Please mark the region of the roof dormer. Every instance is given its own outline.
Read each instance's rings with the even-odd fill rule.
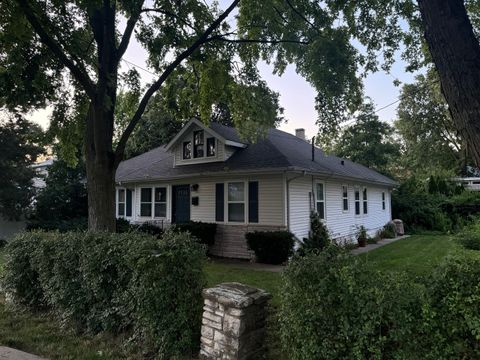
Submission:
[[[229,134],[229,128],[216,123],[211,123],[210,127],[205,126],[201,121],[194,119],[186,124],[182,129],[170,142],[166,147],[166,151],[171,151],[174,155],[174,166],[225,161],[238,149],[245,148],[247,145],[239,141],[238,137],[236,133]]]

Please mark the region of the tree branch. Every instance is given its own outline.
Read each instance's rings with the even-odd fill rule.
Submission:
[[[278,39],[233,39],[225,38],[225,37],[221,35],[218,35],[210,37],[206,40],[209,42],[214,41],[221,41],[231,43],[254,43],[269,44],[292,43],[296,44],[307,45],[311,43],[308,41],[296,40],[292,40],[284,39],[286,40]]]
[[[139,19],[142,11],[141,9],[143,5],[143,0],[138,6],[138,10],[131,15],[127,22],[125,30],[119,45],[117,49],[117,62],[119,62],[123,56],[128,47],[132,34]]]
[[[156,8],[146,8],[141,11],[142,12],[157,12],[176,19],[197,33],[200,33],[200,30],[192,25],[192,24],[174,13],[162,9]]]
[[[321,34],[321,30],[318,28],[310,21],[298,10],[296,9],[290,1],[291,0],[285,0],[286,2],[293,12],[308,24],[320,34]]]
[[[179,65],[204,43],[206,43],[210,35],[228,16],[235,8],[241,0],[234,0],[230,5],[204,32],[191,46],[179,54],[165,69],[159,78],[151,85],[142,98],[136,112],[135,113],[122,135],[115,151],[115,166],[118,166],[123,157],[127,141],[144,112],[149,101],[153,94],[161,87],[164,82],[175,69]]]
[[[95,95],[95,87],[88,75],[81,65],[82,64],[77,65],[67,56],[61,46],[57,43],[53,37],[48,34],[41,24],[27,0],[18,0],[19,5],[21,6],[28,21],[40,38],[41,42],[50,49],[60,62],[68,68],[77,81],[81,84],[88,96],[92,99]]]

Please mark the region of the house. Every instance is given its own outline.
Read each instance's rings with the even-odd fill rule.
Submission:
[[[257,230],[269,230],[288,229],[299,239],[306,237],[309,231],[309,215],[311,210],[316,210],[325,221],[333,237],[337,239],[352,239],[358,226],[364,225],[371,235],[391,220],[391,190],[397,183],[373,170],[345,159],[327,155],[320,149],[305,141],[303,129],[299,129],[296,136],[276,129],[270,129],[265,138],[253,143],[243,141],[234,128],[214,123],[208,127],[194,119],[184,126],[169,144],[122,162],[116,173],[116,205],[117,217],[125,218],[134,223],[155,222],[160,226],[190,221],[217,222],[217,232],[215,244],[210,250],[214,255],[236,258],[251,258],[243,234]]]
[[[454,178],[453,181],[464,186],[464,188],[469,190],[476,191],[480,191],[480,177],[463,177],[461,178]]]

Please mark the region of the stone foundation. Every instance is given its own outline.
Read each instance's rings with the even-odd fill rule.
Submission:
[[[204,301],[204,310],[202,322],[200,358],[211,360],[215,359],[234,360],[262,359],[265,352],[264,344],[266,312],[266,305],[271,296],[265,291],[237,283],[225,283],[203,291]]]
[[[254,253],[248,249],[245,237],[246,232],[261,231],[267,231],[286,230],[284,226],[253,225],[252,224],[244,225],[231,225],[217,224],[217,227],[214,245],[210,247],[209,251],[212,255],[221,257],[243,259],[251,259],[254,257]]]

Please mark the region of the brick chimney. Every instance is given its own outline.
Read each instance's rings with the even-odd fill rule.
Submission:
[[[299,139],[305,140],[305,129],[301,128],[297,129],[296,128],[295,133],[296,137],[301,138]]]

